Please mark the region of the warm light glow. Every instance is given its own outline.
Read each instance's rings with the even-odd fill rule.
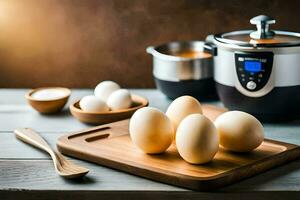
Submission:
[[[78,54],[80,54],[78,46],[80,34],[76,32],[76,25],[68,22],[68,21],[65,11],[59,2],[53,3],[53,1],[40,1],[28,0],[24,1],[14,0],[8,1],[0,1],[0,41],[2,49],[4,49],[6,58],[14,58],[10,60],[11,64],[20,68],[27,67],[32,67],[25,63],[32,62],[32,65],[42,63],[48,59],[59,68],[59,65],[69,65],[79,58]],[[36,68],[40,68],[43,66],[39,66]]]
[[[0,24],[6,23],[13,18],[13,8],[16,7],[16,6],[14,1],[0,1]]]
[[[18,77],[14,82],[28,80],[29,86],[31,82],[41,82],[42,77],[45,84],[58,82],[62,82],[62,79],[73,80],[80,84],[80,80],[78,80],[78,72],[89,74],[97,73],[97,67],[93,67],[94,71],[90,72],[86,66],[93,64],[94,66],[98,65],[97,55],[101,52],[101,56],[108,60],[106,66],[113,62],[116,56],[111,53],[111,49],[102,48],[112,46],[112,42],[118,43],[119,31],[114,35],[104,26],[112,26],[112,20],[105,20],[109,17],[114,17],[111,13],[102,10],[100,12],[91,5],[91,7],[81,6],[81,1],[41,0],[0,0],[0,74],[4,77],[8,77],[6,81]],[[97,76],[87,76],[89,78],[97,81]],[[86,69],[80,69],[81,66]],[[66,72],[69,77],[66,78]]]

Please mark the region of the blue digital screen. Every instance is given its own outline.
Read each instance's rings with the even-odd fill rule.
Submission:
[[[260,72],[262,69],[262,63],[257,61],[245,61],[244,63],[244,67],[246,71],[253,72],[253,73],[258,72]]]

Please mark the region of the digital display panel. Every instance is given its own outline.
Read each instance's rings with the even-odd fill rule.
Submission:
[[[245,71],[254,72],[252,73],[260,72],[262,69],[262,63],[257,61],[245,61],[244,64]]]

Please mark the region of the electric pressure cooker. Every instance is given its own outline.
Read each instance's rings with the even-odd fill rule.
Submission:
[[[216,34],[208,37],[207,41],[213,42],[211,46],[215,46],[217,52],[214,56],[214,78],[218,95],[225,106],[231,110],[241,110],[250,113],[263,120],[268,120],[300,118],[300,33],[284,31],[275,31],[270,29],[270,25],[275,23],[275,19],[263,15],[251,18],[250,23],[256,25],[257,30],[243,30],[226,33]]]

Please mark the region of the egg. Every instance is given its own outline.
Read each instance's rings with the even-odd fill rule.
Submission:
[[[120,89],[115,91],[109,96],[109,98],[107,100],[107,104],[111,110],[116,110],[125,109],[131,107],[132,103],[131,95],[129,91],[126,89]]]
[[[176,146],[179,153],[182,158],[189,163],[194,164],[201,164],[206,163],[212,160],[216,154],[219,148],[219,141],[216,127],[214,125],[208,118],[201,114],[191,114],[182,120],[177,129],[176,136]]]
[[[130,120],[129,127],[130,136],[133,143],[143,151],[149,154],[155,154],[164,152],[171,144],[173,139],[174,131],[172,124],[168,117],[164,113],[159,110],[155,108],[150,107],[146,107],[140,109],[135,112]]]
[[[220,141],[221,146],[228,150],[239,152],[248,152],[253,150],[259,146],[263,142],[264,136],[264,129],[262,125],[259,120],[258,120],[253,116],[247,113],[239,111],[229,111],[219,116],[215,121],[215,125],[217,129],[219,135]]]
[[[166,112],[166,114],[172,122],[174,127],[175,132],[180,122],[187,116],[191,114],[197,114],[195,113],[202,114],[202,110],[201,105],[199,101],[193,97],[189,96],[181,96],[173,101],[169,106]]]
[[[121,88],[120,87],[117,83],[116,83],[112,81],[104,81],[100,83],[96,86],[96,87],[94,91],[94,95],[99,98],[103,101],[106,102],[109,96],[115,91]]]
[[[93,95],[89,95],[82,98],[79,103],[80,108],[84,111],[91,112],[105,112],[109,111],[109,107],[107,106],[105,102]]]

